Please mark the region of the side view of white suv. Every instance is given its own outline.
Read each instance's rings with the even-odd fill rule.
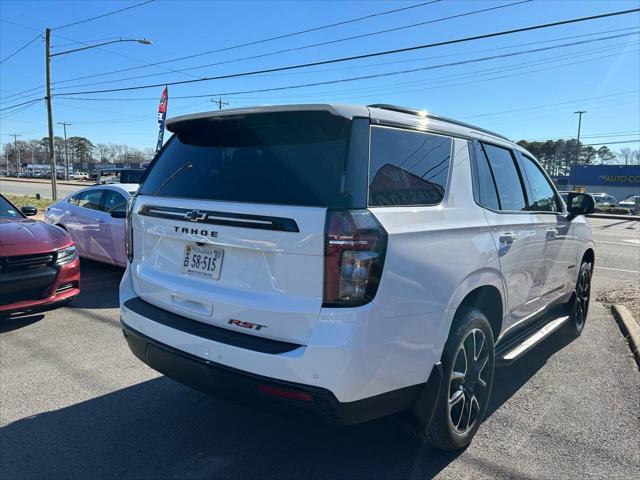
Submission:
[[[467,446],[478,429],[490,399],[495,365],[519,359],[527,350],[555,331],[578,336],[585,325],[595,253],[589,224],[582,215],[594,211],[592,196],[571,193],[566,206],[539,163],[526,151],[502,136],[448,118],[388,105],[297,105],[262,107],[189,115],[168,120],[167,127],[174,134],[146,171],[140,189],[129,205],[127,239],[128,267],[120,287],[122,329],[133,353],[152,368],[188,385],[235,401],[306,409],[331,422],[348,425],[396,413],[411,435],[444,450]]]

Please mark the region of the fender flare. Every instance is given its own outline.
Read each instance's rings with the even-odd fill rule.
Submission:
[[[437,343],[441,346],[438,353],[438,357],[442,355],[442,351],[450,332],[455,314],[462,303],[469,293],[480,287],[489,286],[495,287],[498,291],[502,300],[502,311],[506,312],[507,299],[505,279],[500,270],[495,268],[486,268],[472,272],[466,276],[458,285],[451,296],[443,316],[441,327],[442,336]]]

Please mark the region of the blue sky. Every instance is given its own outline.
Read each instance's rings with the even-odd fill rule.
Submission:
[[[54,121],[72,122],[67,134],[89,137],[94,143],[125,143],[137,148],[154,147],[156,138],[156,108],[162,87],[126,92],[88,94],[64,98],[63,93],[169,82],[323,60],[458,38],[559,20],[639,7],[640,1],[560,1],[540,0],[378,35],[252,59],[242,58],[358,35],[516,2],[445,0],[425,6],[282,39],[150,67],[145,64],[218,49],[416,4],[422,2],[345,1],[307,2],[240,1],[232,2],[160,0],[111,16],[52,31],[53,53],[82,46],[79,42],[92,43],[118,38],[148,38],[154,44],[121,43],[53,58],[54,93]],[[637,13],[576,24],[350,62],[255,76],[169,86],[169,116],[213,109],[214,94],[296,85],[445,64],[588,40],[589,43],[367,80],[272,92],[223,95],[230,107],[266,104],[336,102],[365,104],[392,103],[424,109],[468,121],[517,139],[543,139],[575,136],[577,121],[576,110],[586,110],[582,130],[584,144],[640,139],[640,17]],[[0,60],[7,57],[49,26],[56,27],[131,5],[142,1],[0,1]],[[44,43],[39,39],[0,65],[0,109],[44,96]],[[0,142],[13,141],[8,133],[19,133],[21,140],[46,136],[46,115],[43,101],[31,105],[0,111]],[[614,145],[610,148],[639,147],[639,142]],[[179,99],[175,96],[212,95],[204,98]],[[107,74],[114,70],[143,66],[126,72]],[[198,69],[192,67],[221,62],[225,63]],[[61,126],[55,124],[56,135],[62,135]],[[121,80],[136,75],[144,78]]]

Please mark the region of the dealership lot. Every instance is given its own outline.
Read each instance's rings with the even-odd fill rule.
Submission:
[[[444,454],[413,444],[390,418],[343,430],[286,419],[224,403],[171,381],[146,367],[130,354],[119,328],[117,286],[123,270],[89,261],[82,261],[83,294],[69,307],[0,321],[0,470],[5,478],[349,478],[553,478],[631,478],[640,474],[640,419],[638,415],[640,375],[618,328],[607,307],[593,302],[585,333],[574,342],[557,334],[533,350],[523,360],[497,371],[490,413],[473,444],[463,453]],[[638,284],[640,277],[640,227],[637,221],[593,219],[594,237],[598,245],[594,283],[594,299],[603,290]]]

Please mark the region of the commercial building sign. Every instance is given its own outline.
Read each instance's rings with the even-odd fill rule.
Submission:
[[[625,186],[640,187],[640,165],[580,165],[572,167],[573,178],[576,185],[591,185],[614,186]]]
[[[635,184],[640,185],[640,175],[600,175],[599,178],[602,184],[609,185],[631,185]]]

